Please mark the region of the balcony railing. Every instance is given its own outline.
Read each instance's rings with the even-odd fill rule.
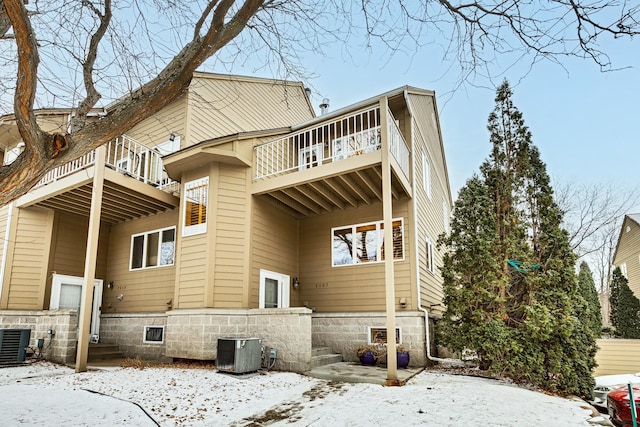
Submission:
[[[169,192],[175,192],[179,186],[169,178],[164,170],[160,153],[156,150],[145,146],[126,135],[122,136],[106,144],[106,166],[140,181]],[[96,157],[95,149],[84,155],[84,156],[53,169],[46,174],[36,186],[37,187],[48,184],[91,166],[95,163]]]
[[[350,157],[375,151],[381,149],[381,131],[380,110],[379,106],[364,109],[342,118],[293,133],[284,137],[255,147],[255,179],[261,179],[307,169],[342,160]],[[390,148],[390,152],[396,160],[407,178],[409,174],[409,149],[391,112],[387,110],[388,133]]]

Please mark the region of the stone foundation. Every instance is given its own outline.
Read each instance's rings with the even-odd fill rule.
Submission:
[[[240,309],[236,310],[216,309],[201,309],[175,310],[167,312],[166,335],[166,356],[171,357],[204,360],[214,360],[217,356],[217,339],[231,337],[261,338],[263,346],[275,348],[277,352],[275,369],[302,373],[310,369],[311,351],[311,310],[304,308],[291,308],[289,309]]]
[[[382,312],[362,312],[360,313],[314,313],[312,317],[312,337],[313,347],[329,347],[336,353],[342,354],[344,361],[358,361],[356,351],[358,347],[369,343],[369,327],[386,327],[386,314]],[[427,361],[425,342],[425,321],[423,312],[417,311],[415,312],[404,312],[396,313],[396,328],[400,328],[401,343],[410,353],[410,366],[425,366]]]
[[[165,356],[166,346],[166,321],[167,317],[166,313],[135,313],[133,314],[105,314],[101,315],[100,329],[100,342],[102,343],[118,345],[119,349],[125,357],[134,358],[139,357],[150,360],[168,361],[172,360]],[[165,326],[165,331],[164,342],[160,343],[148,343],[144,342],[144,332],[145,326]]]
[[[44,359],[60,363],[71,363],[75,360],[77,345],[77,334],[78,318],[76,310],[32,311],[4,310],[0,312],[0,328],[8,328],[31,329],[30,346],[33,350],[37,348],[37,339],[44,338],[43,356]],[[52,335],[47,334],[49,330],[53,331]]]
[[[311,368],[311,347],[330,347],[335,353],[341,353],[345,361],[357,361],[356,350],[358,346],[368,343],[369,327],[386,327],[385,312],[344,313],[313,313],[307,308],[291,308],[287,309],[202,309],[174,310],[164,313],[102,314],[101,319],[100,342],[118,345],[124,356],[167,361],[175,358],[205,360],[215,360],[217,356],[217,338],[261,338],[263,346],[275,348],[277,352],[275,369],[303,373]],[[0,312],[0,328],[32,329],[30,347],[36,348],[37,338],[45,338],[43,358],[60,363],[71,363],[75,360],[77,336],[77,313],[73,310],[45,311],[20,311],[6,310]],[[412,366],[426,366],[424,314],[418,311],[397,313],[396,326],[400,328],[402,344],[410,351]],[[143,336],[145,326],[164,326],[164,343],[144,343]],[[49,337],[47,330],[54,330],[54,336]]]

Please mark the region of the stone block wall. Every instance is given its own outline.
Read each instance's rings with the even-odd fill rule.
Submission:
[[[166,355],[170,357],[203,360],[215,360],[217,353],[217,339],[227,337],[247,337],[247,310],[240,309],[236,310],[218,309],[188,309],[184,310],[173,310],[167,313],[166,348]]]
[[[76,310],[30,311],[6,310],[0,312],[0,328],[8,328],[31,329],[30,345],[33,349],[37,349],[37,339],[44,338],[43,355],[44,359],[60,363],[71,363],[75,360],[77,345],[77,334],[78,318]],[[54,334],[47,334],[50,329]]]
[[[100,342],[102,343],[118,345],[119,349],[126,357],[133,358],[139,356],[144,359],[164,361],[168,361],[171,359],[165,356],[167,331],[166,324],[167,315],[164,313],[137,313],[132,314],[105,314],[101,315],[100,329]],[[146,326],[165,326],[164,342],[160,343],[144,343],[144,330]]]
[[[248,334],[262,339],[263,346],[275,348],[277,353],[275,369],[301,373],[311,370],[311,354],[312,344],[311,340],[312,332],[311,310],[304,308],[291,308],[289,309],[255,309],[249,310]]]
[[[368,335],[369,327],[386,327],[386,314],[382,312],[364,312],[360,313],[314,313],[312,317],[312,339],[313,347],[330,347],[336,353],[342,354],[344,361],[358,361],[356,351],[359,346],[368,344]],[[401,343],[410,353],[410,366],[425,366],[427,361],[425,342],[425,321],[424,314],[418,311],[396,313],[396,326],[401,332]]]
[[[275,369],[297,372],[304,372],[310,369],[311,351],[311,310],[304,308],[291,308],[289,309],[240,309],[236,310],[214,309],[202,309],[174,310],[167,313],[166,344],[166,356],[171,357],[204,360],[214,360],[217,356],[217,338],[261,338],[263,346],[275,348],[277,353]]]

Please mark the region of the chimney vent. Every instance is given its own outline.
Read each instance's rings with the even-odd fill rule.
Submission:
[[[322,116],[328,112],[329,104],[329,99],[327,98],[323,98],[322,104],[319,105],[321,113]]]

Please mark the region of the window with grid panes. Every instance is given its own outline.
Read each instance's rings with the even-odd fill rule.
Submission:
[[[208,197],[209,177],[203,178],[185,183],[184,205],[184,211],[183,236],[189,236],[206,232],[207,212]]]
[[[174,264],[175,242],[175,227],[168,228],[132,235],[130,268],[131,270],[155,267],[173,265]]]
[[[384,261],[385,252],[384,237],[384,225],[383,221],[373,222],[332,228],[332,266],[336,267],[340,266],[379,262]],[[394,260],[400,260],[404,259],[403,235],[403,219],[394,219],[392,223],[393,248]]]

